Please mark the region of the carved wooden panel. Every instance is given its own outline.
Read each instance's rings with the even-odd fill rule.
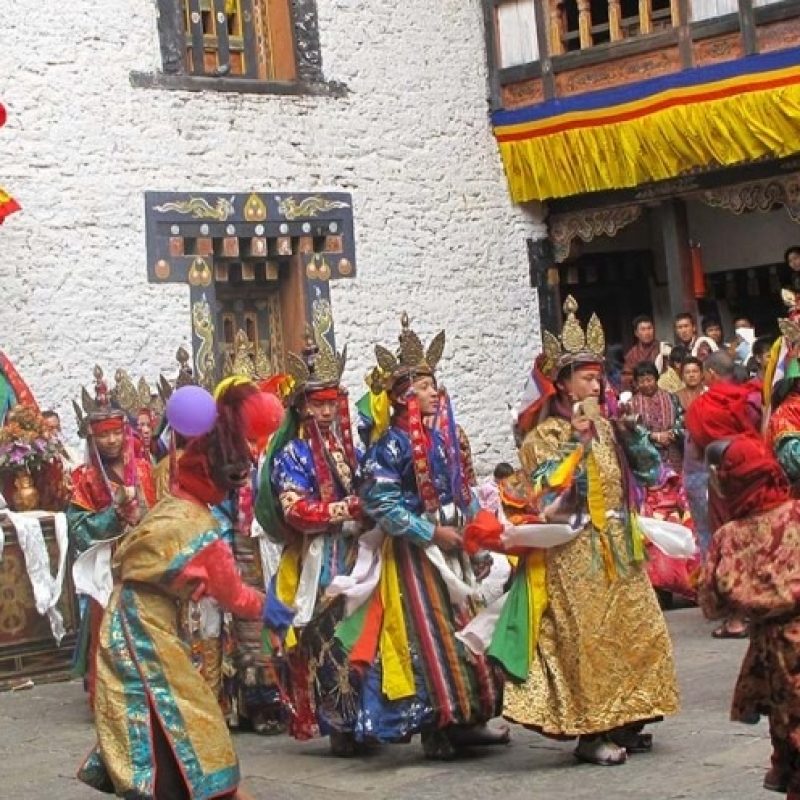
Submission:
[[[681,67],[680,53],[677,47],[666,49],[628,57],[620,60],[584,67],[556,75],[556,93],[560,96],[567,96],[634,83],[643,80],[679,71]]]
[[[743,57],[744,53],[742,40],[740,32],[728,34],[701,40],[693,43],[693,50],[695,65],[699,67],[729,61]]]
[[[503,107],[506,109],[514,109],[543,102],[544,98],[542,80],[538,78],[523,81],[504,86],[501,91]]]
[[[760,26],[757,29],[757,39],[760,52],[770,52],[800,45],[800,21],[795,18]]]

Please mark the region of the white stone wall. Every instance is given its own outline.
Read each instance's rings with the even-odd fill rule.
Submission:
[[[480,0],[318,0],[325,77],[345,83],[351,91],[345,98],[287,97],[184,92],[131,88],[129,71],[155,71],[160,65],[153,0],[71,0],[68,10],[40,0],[19,0],[0,26],[0,99],[8,108],[9,122],[0,132],[0,181],[15,194],[25,209],[0,228],[3,303],[0,345],[16,363],[43,405],[59,409],[69,433],[74,432],[69,403],[98,361],[110,376],[118,365],[154,380],[160,369],[172,369],[174,350],[189,337],[188,288],[149,285],[146,278],[143,191],[343,190],[353,192],[359,277],[334,284],[333,299],[339,346],[346,341],[351,358],[347,379],[353,395],[360,393],[375,341],[394,343],[401,310],[407,309],[424,340],[445,326],[449,337],[442,373],[484,472],[512,453],[507,405],[516,401],[539,339],[535,292],[529,286],[525,238],[545,235],[537,217],[511,205],[489,121]]]

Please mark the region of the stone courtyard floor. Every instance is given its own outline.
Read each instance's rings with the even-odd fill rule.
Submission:
[[[387,747],[362,760],[338,760],[328,755],[326,742],[296,743],[286,737],[262,738],[249,733],[235,736],[247,788],[260,800],[337,800],[341,798],[437,800],[487,800],[590,799],[671,800],[694,797],[703,800],[731,800],[779,797],[764,791],[761,785],[770,751],[766,723],[750,727],[728,722],[727,713],[732,690],[746,642],[711,639],[711,627],[694,608],[667,612],[676,648],[683,699],[683,712],[653,728],[657,738],[652,754],[634,756],[621,768],[601,768],[578,764],[571,755],[571,744],[553,742],[515,727],[511,746],[477,753],[474,758],[443,764],[423,761],[420,744]],[[78,763],[94,742],[81,684],[74,682],[33,687],[29,690],[0,694],[0,796],[5,800],[76,800],[103,796],[84,787],[73,777]]]

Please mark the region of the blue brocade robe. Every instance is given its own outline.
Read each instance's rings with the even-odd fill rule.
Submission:
[[[413,697],[391,700],[382,691],[382,665],[378,655],[363,678],[361,703],[356,734],[358,738],[388,742],[401,741],[427,728],[480,724],[497,714],[502,701],[501,687],[495,673],[484,658],[470,657],[455,635],[475,614],[471,602],[458,607],[453,605],[441,575],[425,554],[425,547],[431,543],[436,524],[454,524],[454,506],[445,448],[439,432],[432,432],[428,460],[431,466],[431,478],[440,502],[439,518],[435,521],[425,513],[418,490],[409,435],[399,427],[393,427],[367,451],[363,465],[363,483],[361,493],[365,511],[390,538],[397,569],[416,692]],[[469,563],[462,558],[464,571],[471,570]],[[466,514],[471,515],[476,509],[474,502]]]

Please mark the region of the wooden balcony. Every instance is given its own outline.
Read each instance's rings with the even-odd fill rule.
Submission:
[[[514,109],[554,99],[629,84],[695,67],[735,60],[749,55],[800,46],[800,3],[795,0],[484,0],[493,109]]]

